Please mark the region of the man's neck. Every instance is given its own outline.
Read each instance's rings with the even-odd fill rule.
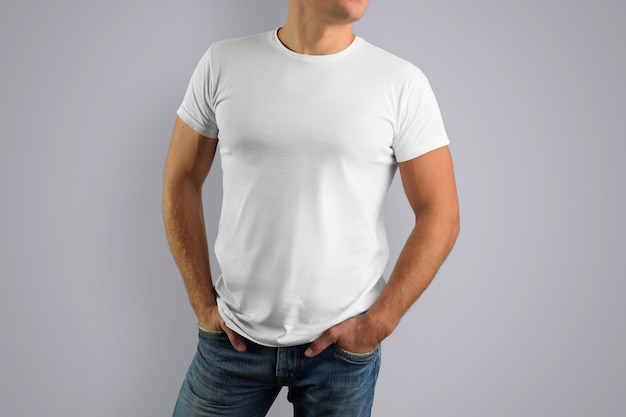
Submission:
[[[328,22],[316,18],[301,12],[290,10],[285,26],[279,29],[278,36],[281,42],[289,49],[295,52],[308,55],[325,55],[337,53],[347,48],[353,41],[355,37],[352,32],[353,24],[349,23],[337,24],[339,23]]]

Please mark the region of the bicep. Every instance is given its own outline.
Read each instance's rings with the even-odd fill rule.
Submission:
[[[190,178],[199,189],[201,187],[209,172],[216,152],[218,140],[213,138],[208,138],[197,132],[177,117],[174,126],[166,163],[164,174],[164,181],[166,182],[178,180],[182,178]]]
[[[426,213],[433,210],[439,213],[458,217],[458,201],[452,159],[448,146],[444,146],[412,159],[398,164],[404,190],[408,200],[416,216]]]

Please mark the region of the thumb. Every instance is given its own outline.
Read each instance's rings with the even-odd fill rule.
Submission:
[[[319,354],[331,345],[335,343],[336,341],[332,334],[328,330],[319,337],[309,345],[309,346],[305,351],[305,357],[313,357]]]
[[[244,338],[229,328],[223,323],[222,329],[226,334],[230,342],[235,349],[239,352],[243,352],[247,349],[246,343]]]

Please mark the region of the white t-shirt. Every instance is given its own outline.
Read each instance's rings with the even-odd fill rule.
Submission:
[[[364,312],[377,300],[385,284],[383,274],[389,255],[383,219],[383,201],[399,163],[448,144],[438,105],[426,78],[415,66],[357,37],[348,48],[336,54],[316,56],[295,53],[282,45],[275,31],[216,43],[210,47],[194,71],[177,116],[205,137],[218,138],[223,176],[223,203],[215,251],[222,273],[215,281],[219,310],[228,326],[248,339],[265,346],[289,346],[310,342],[333,325]]]

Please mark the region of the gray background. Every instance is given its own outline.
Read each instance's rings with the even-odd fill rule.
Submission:
[[[462,232],[455,249],[433,284],[384,344],[384,356],[374,410],[374,416],[619,416],[626,410],[626,327],[624,320],[625,151],[625,2],[615,0],[441,1],[373,0],[365,19],[356,26],[357,34],[417,64],[429,77],[440,103],[452,144],[462,209]],[[0,416],[169,416],[184,373],[195,348],[195,323],[181,280],[167,248],[160,210],[161,176],[175,113],[194,65],[212,41],[269,30],[285,23],[286,0],[257,1],[143,0],[78,1],[8,0],[0,5],[0,127],[0,211]],[[412,215],[396,181],[385,207],[394,260],[411,227]],[[219,211],[219,169],[214,169],[205,188],[207,217],[215,219]],[[270,413],[274,417],[291,415],[283,394]],[[215,237],[215,221],[209,222],[210,236]]]

